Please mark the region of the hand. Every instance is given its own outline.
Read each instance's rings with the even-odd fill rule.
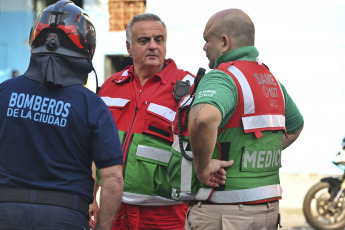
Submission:
[[[99,209],[98,204],[95,198],[93,202],[93,203],[89,205],[89,225],[91,229],[94,229],[96,225],[98,213]]]
[[[221,185],[225,184],[226,176],[226,172],[224,168],[232,166],[235,162],[233,160],[229,161],[223,161],[212,159],[211,160],[206,168],[201,172],[197,172],[197,176],[200,182],[210,187],[218,187]]]

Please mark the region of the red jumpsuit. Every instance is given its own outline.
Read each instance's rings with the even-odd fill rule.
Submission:
[[[194,76],[184,70],[179,70],[173,60],[167,59],[161,72],[149,78],[145,84],[141,86],[132,66],[126,68],[122,71],[111,76],[102,86],[99,94],[108,106],[116,123],[124,152],[124,168],[123,173],[125,182],[122,206],[114,222],[113,229],[184,229],[187,205],[171,199],[171,188],[166,175],[166,165],[155,165],[155,160],[143,161],[143,154],[153,155],[163,149],[164,156],[158,154],[155,158],[164,158],[168,162],[167,156],[173,141],[172,125],[178,105],[174,98],[173,93],[174,86],[177,80],[189,80],[193,84]],[[146,151],[138,151],[141,146],[146,146]],[[158,151],[151,151],[153,148]]]

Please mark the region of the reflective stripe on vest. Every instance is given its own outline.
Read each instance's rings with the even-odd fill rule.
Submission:
[[[192,76],[188,74],[188,75],[185,76],[182,81],[189,81],[191,86],[195,83],[194,82],[195,78]]]
[[[243,125],[245,131],[255,129],[271,127],[272,128],[285,128],[285,115],[277,115],[269,114],[267,115],[262,115],[246,116],[241,118]],[[244,103],[244,114],[250,114],[255,113],[255,105],[252,91],[249,84],[247,80],[241,71],[235,66],[231,65],[228,69],[238,81],[241,86],[242,90],[243,97]]]
[[[282,193],[282,187],[278,184],[270,185],[253,188],[247,189],[238,190],[224,191],[214,191],[210,200],[209,201],[217,203],[232,203],[247,202],[261,200],[269,199],[270,198],[281,197]],[[200,188],[195,198],[197,200],[207,200],[213,190],[210,188]]]
[[[107,106],[112,106],[123,107],[131,100],[121,98],[117,98],[105,97],[101,97],[101,98]]]
[[[121,76],[127,76],[128,74],[128,69],[124,71]]]
[[[258,116],[254,116],[242,117],[242,121],[244,129],[245,130],[257,129],[261,128],[272,127],[280,127],[284,128],[285,126],[285,116],[281,115],[256,115]]]
[[[181,193],[191,193],[191,185],[193,169],[193,161],[190,161],[184,158],[181,153],[182,160],[181,165],[181,181],[180,186]],[[181,152],[179,144],[179,138],[177,138],[174,142],[172,146],[174,149],[175,150],[180,153]],[[185,151],[188,156],[192,157],[192,151]],[[183,145],[185,149],[188,143],[184,141],[183,140]]]
[[[180,104],[181,109],[182,108],[187,106],[191,104],[192,100],[191,95],[186,95],[188,96],[185,96]]]
[[[125,203],[137,205],[156,206],[164,206],[168,205],[181,204],[181,202],[172,200],[161,196],[154,196],[138,194],[126,192],[123,192],[122,201]]]
[[[163,117],[172,122],[174,122],[173,121],[175,117],[176,112],[169,108],[164,106],[159,105],[154,103],[150,103],[150,104],[147,110],[151,112],[159,115]]]
[[[232,65],[228,68],[228,71],[232,73],[238,81],[241,86],[243,95],[244,103],[244,114],[250,114],[255,112],[255,107],[253,95],[249,84],[247,80],[241,71],[236,67]]]
[[[140,145],[138,145],[136,155],[142,157],[143,157],[157,161],[164,163],[169,163],[171,156],[172,153],[169,151],[167,151],[151,147]]]

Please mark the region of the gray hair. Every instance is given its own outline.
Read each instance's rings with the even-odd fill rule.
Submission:
[[[157,21],[161,22],[165,29],[166,31],[166,26],[164,22],[156,15],[151,13],[142,13],[144,14],[139,14],[134,16],[130,21],[126,28],[126,41],[130,43],[131,43],[132,35],[132,28],[135,23],[143,21]]]

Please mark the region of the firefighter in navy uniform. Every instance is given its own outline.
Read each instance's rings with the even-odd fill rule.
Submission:
[[[100,208],[95,229],[110,229],[114,217],[120,205],[123,187],[122,168],[123,153],[113,118],[107,107],[98,95],[83,86],[87,81],[88,74],[93,69],[91,61],[95,50],[95,30],[86,13],[72,2],[63,0],[48,7],[39,15],[31,31],[30,37],[31,57],[29,66],[24,75],[11,79],[0,84],[0,174],[0,229],[89,229],[89,205],[93,200],[93,184],[91,165],[94,160],[103,181],[102,192],[100,196]]]

